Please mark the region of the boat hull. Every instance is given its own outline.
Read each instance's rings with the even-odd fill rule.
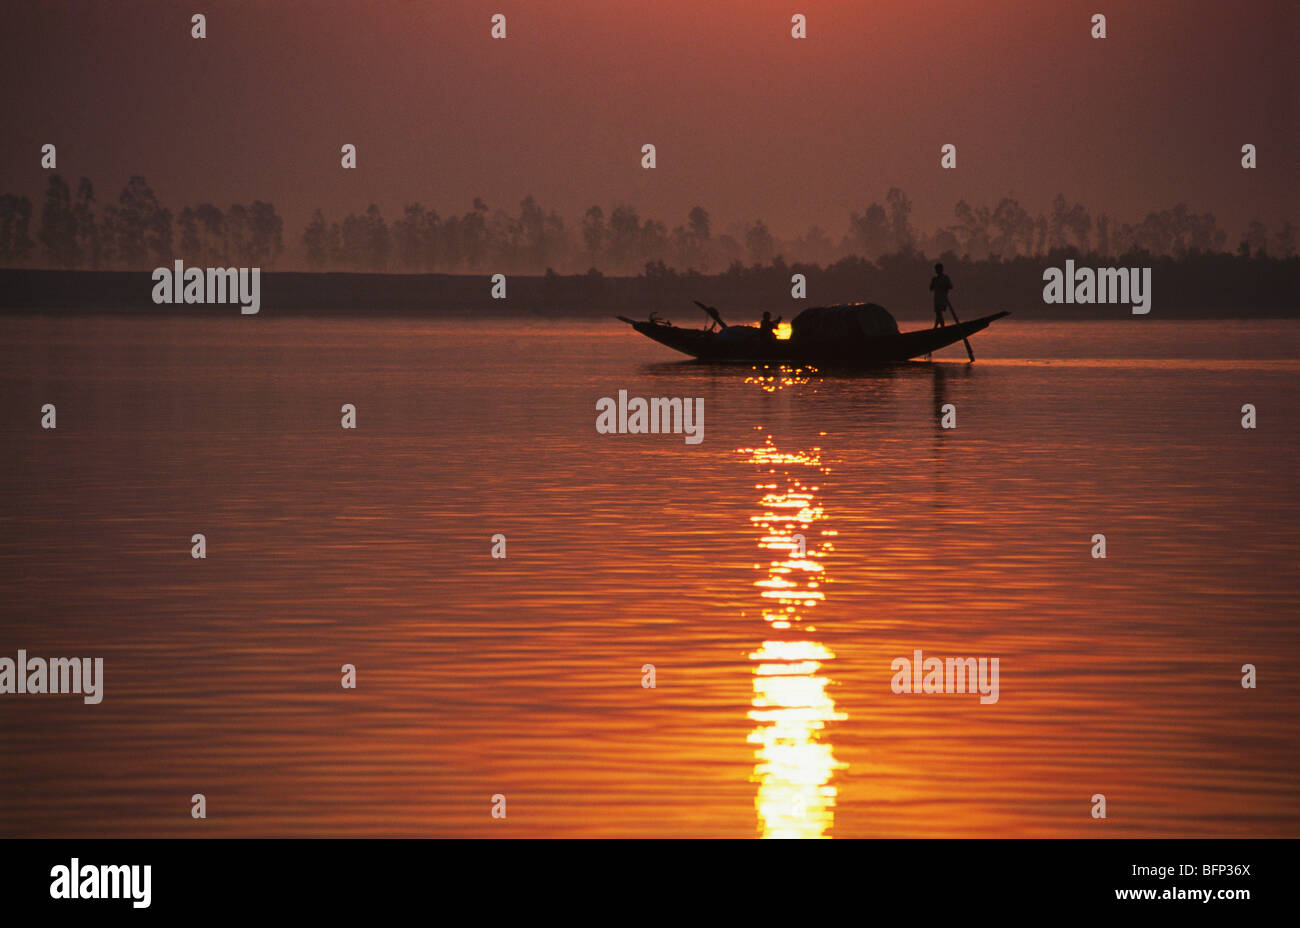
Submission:
[[[865,366],[905,361],[926,355],[959,342],[1008,314],[1004,311],[969,321],[941,327],[865,337],[852,341],[765,340],[760,338],[729,339],[707,330],[688,329],[654,321],[640,321],[619,317],[644,336],[691,357],[712,362],[747,363],[815,363],[851,366]]]

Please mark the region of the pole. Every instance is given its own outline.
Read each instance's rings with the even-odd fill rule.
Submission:
[[[970,362],[974,362],[975,358],[969,340],[963,337],[963,342],[967,351]],[[960,322],[954,309],[949,298],[947,304],[949,310],[952,314],[955,323],[960,325]]]

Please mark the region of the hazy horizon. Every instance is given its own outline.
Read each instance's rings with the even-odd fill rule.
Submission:
[[[545,9],[472,5],[447,9],[391,0],[367,5],[364,32],[345,3],[286,3],[254,10],[223,1],[206,4],[207,38],[190,38],[190,10],[151,1],[117,9],[82,3],[53,3],[0,13],[20,48],[0,65],[15,92],[4,101],[8,143],[0,151],[4,191],[30,196],[37,211],[49,172],[40,167],[41,145],[56,144],[60,175],[93,180],[101,206],[134,174],[146,176],[163,205],[271,201],[284,221],[285,259],[293,257],[314,208],[335,219],[376,204],[391,222],[410,201],[460,215],[478,199],[513,213],[527,195],[575,226],[589,206],[625,203],[673,228],[698,204],[710,212],[717,233],[761,219],[778,238],[794,239],[816,225],[838,240],[850,217],[897,185],[911,197],[914,223],[924,231],[952,224],[956,201],[991,206],[1010,195],[1032,213],[1047,212],[1056,193],[1127,223],[1184,201],[1195,212],[1211,212],[1233,237],[1255,218],[1272,230],[1298,217],[1291,172],[1298,159],[1292,9],[1281,1],[1249,6],[1108,4],[1106,39],[1090,38],[1091,6],[1000,2],[969,10],[959,3],[901,4],[870,10],[837,3],[691,5],[631,2],[612,8],[582,0]],[[1258,168],[1244,171],[1239,150],[1246,142],[1258,147]],[[793,12],[808,16],[808,39],[790,38]],[[957,169],[940,169],[940,145],[957,145]],[[490,39],[490,16],[507,15],[508,38]],[[340,168],[342,144],[357,145],[357,170]],[[656,144],[657,167],[640,167],[643,143]],[[149,49],[124,58],[119,48]]]

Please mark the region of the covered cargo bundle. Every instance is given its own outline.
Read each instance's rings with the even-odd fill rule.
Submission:
[[[821,307],[811,307],[801,312],[792,322],[792,338],[804,342],[859,342],[863,337],[894,336],[899,334],[898,325],[890,313],[881,306],[871,303],[858,303]]]

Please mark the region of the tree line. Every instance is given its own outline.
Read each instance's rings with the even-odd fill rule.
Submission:
[[[1177,258],[1229,253],[1247,257],[1293,257],[1298,230],[1290,220],[1271,232],[1257,219],[1232,238],[1211,213],[1197,213],[1183,204],[1151,213],[1138,222],[1123,222],[1057,195],[1046,212],[1032,213],[1010,196],[991,206],[957,202],[951,223],[926,234],[914,228],[911,201],[899,188],[890,188],[883,201],[850,212],[846,229],[837,237],[816,225],[794,238],[778,238],[762,220],[733,223],[719,232],[706,209],[695,205],[675,227],[640,214],[634,205],[590,206],[577,224],[567,224],[555,210],[545,210],[530,194],[515,212],[490,208],[478,197],[466,213],[444,215],[420,203],[407,204],[398,218],[387,220],[377,205],[332,221],[318,208],[297,240],[302,261],[311,269],[379,272],[506,273],[579,272],[661,275],[671,271],[710,274],[736,267],[796,263],[826,267],[852,258],[878,262],[891,255],[1006,261],[1068,250],[1104,257],[1140,253]],[[283,222],[272,204],[260,200],[223,209],[208,203],[185,207],[176,215],[162,205],[144,178],[133,175],[115,200],[97,208],[93,184],[82,177],[75,193],[59,175],[51,175],[38,215],[27,197],[0,195],[0,265],[98,269],[154,267],[179,257],[194,265],[272,267],[284,252]]]
[[[224,211],[208,203],[182,209],[177,216],[162,205],[144,177],[132,175],[115,200],[98,209],[94,187],[89,179],[81,178],[75,194],[58,173],[50,176],[38,217],[29,198],[10,194],[0,195],[0,266],[30,266],[39,264],[60,269],[136,269],[167,264],[178,257],[198,266],[271,266],[283,252],[283,222],[272,204],[258,200],[249,205],[234,204]]]

